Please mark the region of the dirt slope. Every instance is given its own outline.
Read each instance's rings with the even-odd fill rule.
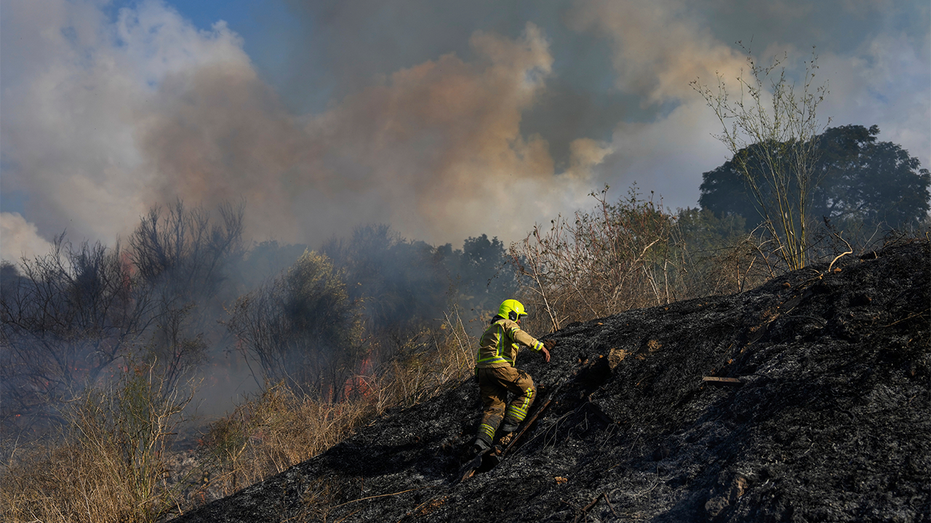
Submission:
[[[552,391],[560,385],[552,403],[524,436],[523,444],[499,465],[458,484],[455,477],[480,415],[476,386],[470,381],[429,402],[389,413],[327,452],[266,481],[179,518],[177,522],[329,521],[358,522],[526,521],[931,521],[931,253],[927,240],[891,246],[862,258],[842,257],[829,273],[825,264],[796,272],[739,295],[692,300],[572,325],[551,336],[559,341],[552,363],[544,364],[537,355],[522,353],[519,365]],[[706,376],[739,378],[739,384],[719,384],[703,381]]]

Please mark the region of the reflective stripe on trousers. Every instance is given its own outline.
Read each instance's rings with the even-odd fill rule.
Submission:
[[[479,383],[484,415],[478,431],[478,437],[483,439],[488,438],[493,440],[494,434],[503,420],[516,425],[525,419],[528,411],[535,397],[536,389],[532,379],[528,374],[513,367],[477,368],[476,375]],[[507,405],[506,400],[509,392],[517,396]]]
[[[517,403],[516,400],[508,406],[505,417],[519,423],[527,417],[528,410],[534,399],[534,395],[535,389],[532,387],[526,389],[523,395],[524,401]]]

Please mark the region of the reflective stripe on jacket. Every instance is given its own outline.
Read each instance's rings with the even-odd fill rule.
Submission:
[[[521,329],[517,323],[508,319],[499,318],[488,327],[481,337],[476,366],[478,368],[490,368],[501,367],[515,364],[517,354],[521,344],[539,352],[543,347],[542,343]]]

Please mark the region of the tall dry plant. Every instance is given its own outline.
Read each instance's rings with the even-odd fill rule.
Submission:
[[[217,496],[225,496],[310,458],[337,443],[362,420],[367,420],[372,413],[371,404],[359,400],[330,403],[308,395],[299,395],[283,384],[276,384],[265,389],[261,394],[236,408],[232,414],[211,424],[204,439],[205,467],[209,482],[208,488]]]
[[[677,212],[673,234],[677,263],[673,293],[679,299],[737,293],[759,285],[776,275],[773,258],[767,255],[768,250],[765,235],[758,229],[748,233],[744,232],[744,219],[739,216],[727,216],[720,218],[708,209],[684,209]]]
[[[810,232],[815,223],[811,214],[814,192],[824,174],[815,168],[819,157],[818,136],[830,123],[821,123],[817,116],[817,109],[828,92],[826,84],[814,85],[818,57],[813,53],[810,61],[806,62],[800,89],[787,77],[785,65],[786,57],[773,59],[769,64],[760,64],[747,48],[747,69],[735,79],[737,87],[729,87],[719,74],[715,90],[696,79],[691,85],[703,97],[722,125],[722,133],[716,136],[734,155],[734,162],[749,188],[774,248],[772,252],[785,263],[788,270],[802,269],[807,265],[811,246]]]
[[[444,322],[437,328],[425,329],[410,338],[403,348],[372,377],[364,377],[367,393],[376,399],[379,413],[389,406],[402,405],[412,405],[445,391],[450,384],[456,384],[473,375],[478,341],[469,335],[457,307],[453,309],[445,315]]]

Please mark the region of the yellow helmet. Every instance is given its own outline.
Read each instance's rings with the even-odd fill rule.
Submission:
[[[516,300],[512,299],[507,299],[500,304],[498,316],[509,319],[512,321],[517,321],[520,317],[528,315],[526,314],[524,306]]]

